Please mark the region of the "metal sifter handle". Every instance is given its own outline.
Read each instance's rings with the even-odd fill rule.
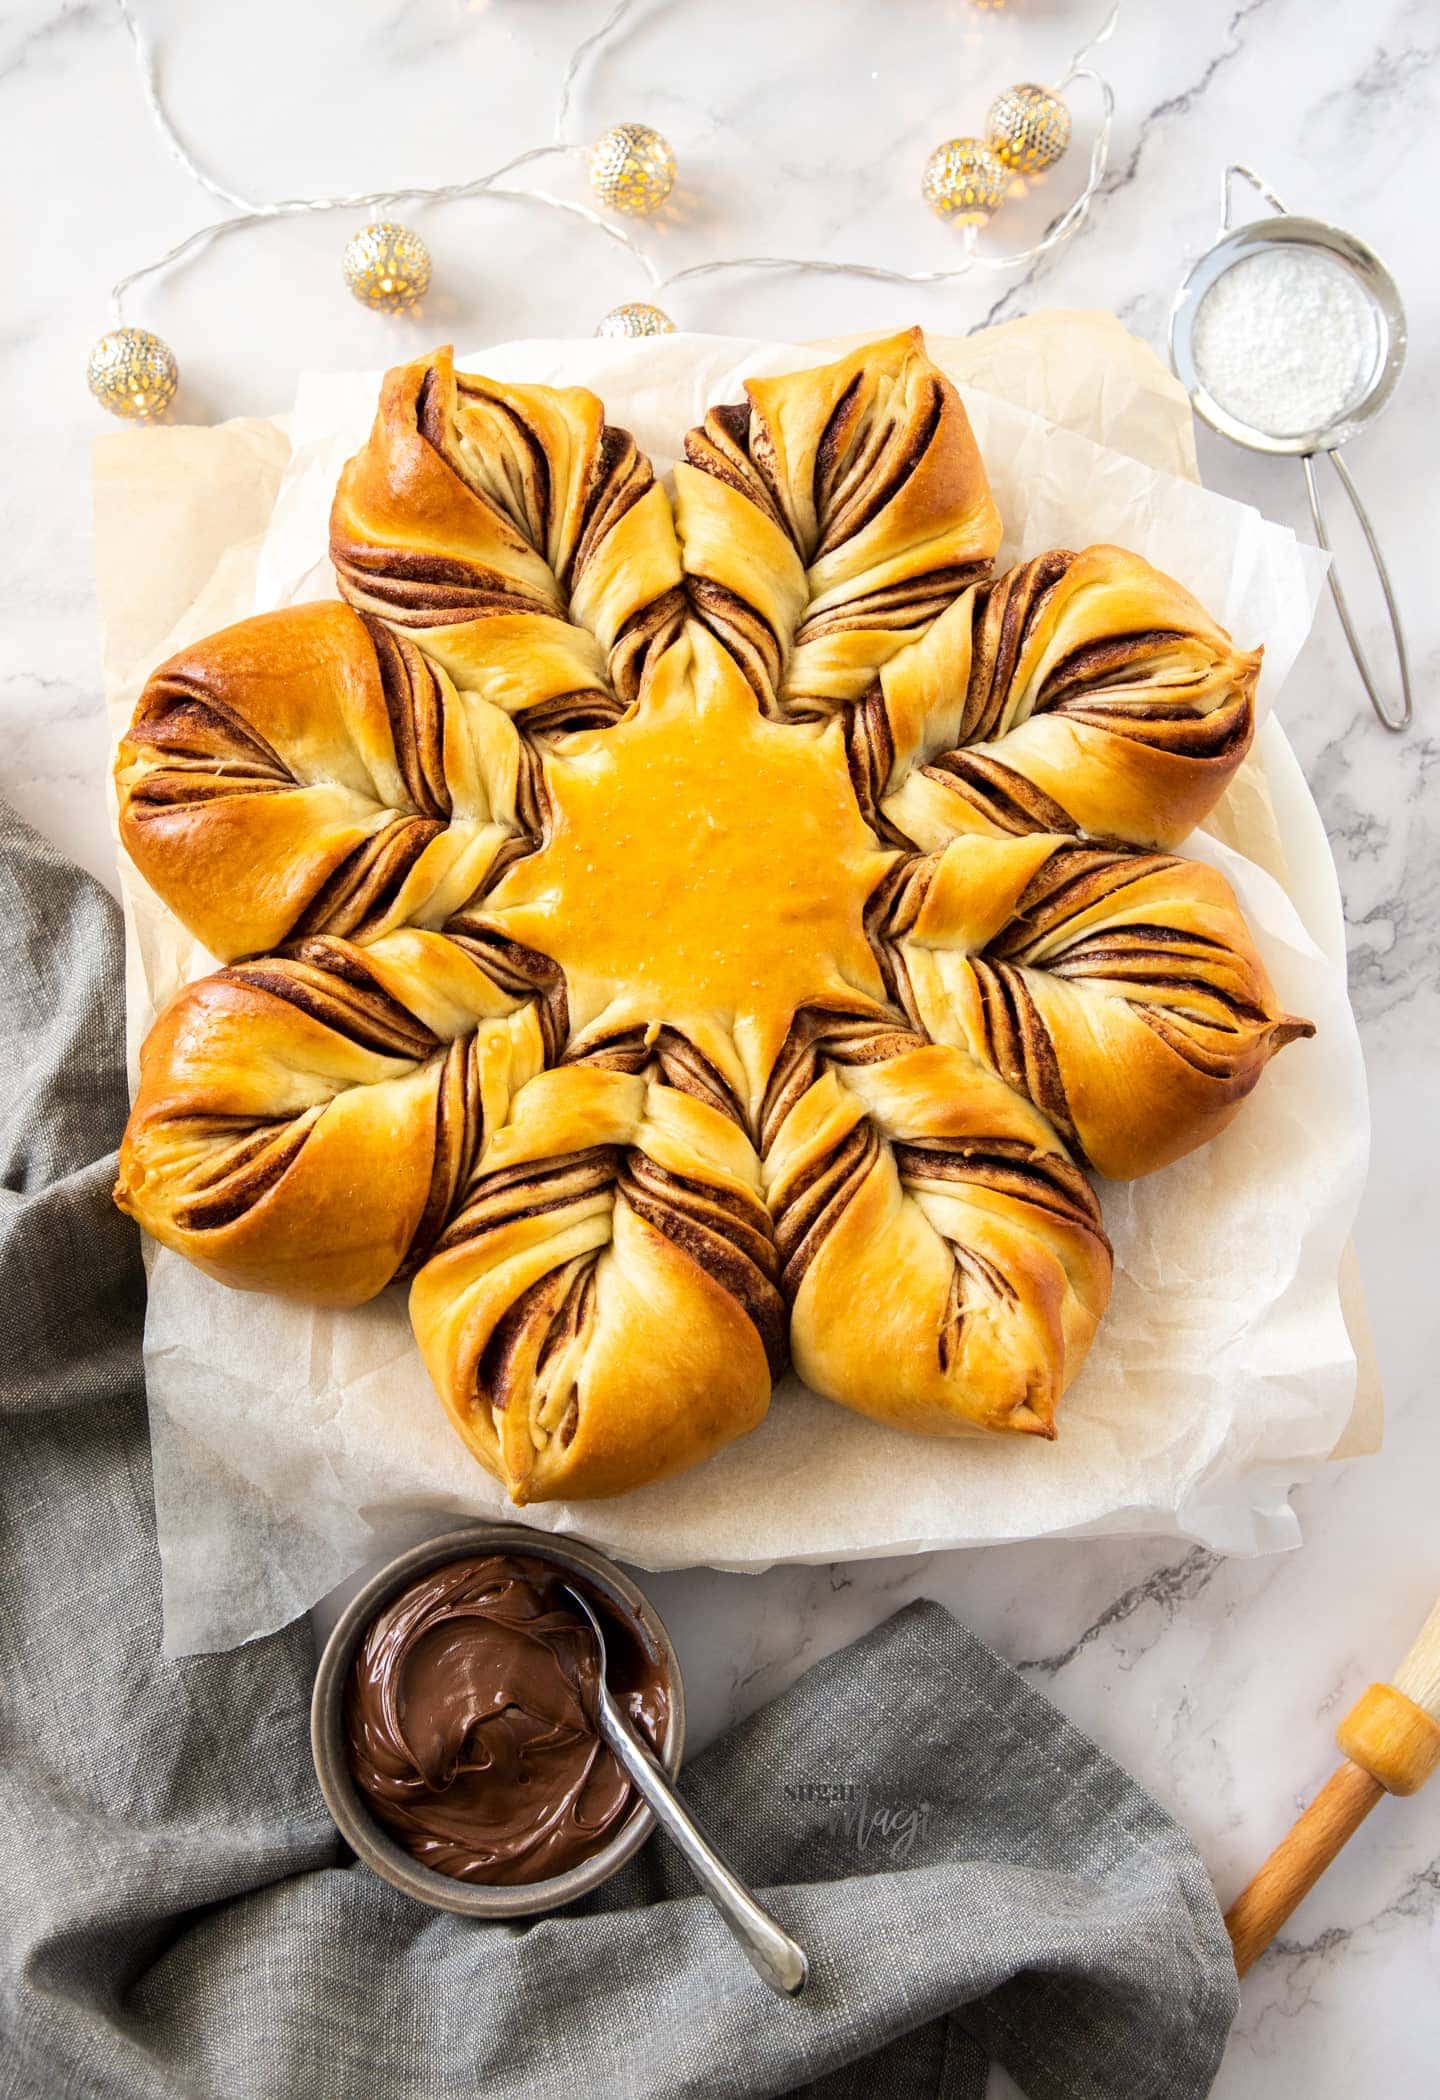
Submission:
[[[1219,233],[1222,237],[1233,229],[1235,222],[1232,216],[1234,201],[1234,178],[1240,177],[1268,202],[1276,213],[1282,216],[1288,216],[1287,208],[1270,186],[1245,163],[1230,163],[1222,171],[1220,188],[1221,202]]]
[[[1318,546],[1332,555],[1328,581],[1335,606],[1354,661],[1378,719],[1387,730],[1398,734],[1412,721],[1413,707],[1407,650],[1401,618],[1389,575],[1373,526],[1353,480],[1337,450],[1330,451],[1329,458],[1359,522],[1375,566],[1385,600],[1393,636],[1402,702],[1398,715],[1388,711],[1350,615],[1324,519],[1315,468],[1316,453],[1304,454],[1302,460]]]

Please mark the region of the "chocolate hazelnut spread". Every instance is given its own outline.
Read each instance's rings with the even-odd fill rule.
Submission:
[[[645,1738],[659,1750],[670,1710],[663,1661],[648,1654],[637,1633],[599,1591],[556,1565],[528,1556],[487,1555],[442,1564],[407,1587],[371,1622],[352,1665],[345,1703],[347,1754],[355,1783],[374,1816],[418,1862],[458,1879],[491,1884],[531,1883],[563,1873],[602,1848],[628,1818],[637,1797],[597,1730],[598,1655],[593,1635],[560,1587],[567,1580],[582,1586],[606,1623],[609,1686]]]

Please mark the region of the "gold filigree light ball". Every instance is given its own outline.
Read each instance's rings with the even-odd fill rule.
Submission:
[[[178,368],[173,353],[161,339],[146,330],[125,327],[109,331],[91,349],[86,373],[91,394],[110,413],[129,420],[152,421],[162,416],[173,401],[178,385]]]
[[[634,338],[663,335],[675,331],[675,324],[665,312],[656,306],[642,302],[629,302],[613,308],[598,323],[594,334],[601,338]]]
[[[983,223],[1004,198],[1011,175],[986,144],[975,138],[956,138],[937,147],[927,163],[922,184],[923,196],[938,216],[950,223],[964,225]]]
[[[677,173],[672,149],[662,135],[646,125],[627,122],[615,125],[597,140],[589,155],[589,177],[596,197],[606,207],[628,215],[647,216],[659,210],[671,193]]]
[[[410,229],[394,222],[373,222],[355,234],[345,248],[342,266],[346,284],[356,298],[376,311],[397,312],[409,310],[425,295],[431,281],[431,261],[425,242]]]
[[[1054,165],[1065,153],[1071,137],[1071,118],[1065,103],[1053,90],[1031,83],[1021,83],[1006,90],[992,103],[987,122],[987,143],[998,160],[1015,173],[1036,174]]]

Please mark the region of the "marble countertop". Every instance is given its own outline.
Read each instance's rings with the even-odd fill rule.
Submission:
[[[1426,1376],[1440,1342],[1431,1253],[1440,1230],[1440,973],[1440,745],[1430,707],[1440,635],[1430,529],[1440,405],[1433,197],[1440,176],[1440,23],[1426,0],[1198,0],[1182,10],[1131,2],[1102,60],[1119,100],[1112,166],[1087,228],[1040,267],[909,292],[865,281],[755,273],[696,281],[666,301],[682,326],[801,338],[918,321],[954,333],[1047,304],[1106,306],[1158,344],[1174,284],[1213,236],[1220,166],[1248,158],[1292,205],[1348,226],[1386,257],[1410,308],[1411,359],[1393,408],[1349,454],[1385,540],[1409,626],[1419,722],[1402,742],[1373,723],[1328,604],[1284,697],[1283,715],[1331,833],[1347,907],[1354,992],[1374,1095],[1373,1169],[1356,1236],[1390,1413],[1384,1455],[1334,1468],[1296,1495],[1307,1543],[1280,1559],[1229,1562],[1170,1542],[1043,1543],[848,1567],[646,1577],[685,1657],[697,1740],[713,1733],[916,1593],[937,1596],[1021,1667],[1188,1824],[1227,1901],[1331,1767],[1333,1723],[1370,1678],[1391,1668],[1440,1586],[1433,1499],[1440,1431]],[[106,763],[89,540],[88,441],[103,424],[82,377],[112,281],[221,213],[168,157],[146,118],[129,40],[107,0],[11,0],[0,23],[0,142],[11,257],[0,365],[12,410],[3,505],[9,581],[0,653],[6,791],[30,819],[114,887],[101,784]],[[667,270],[717,253],[805,253],[940,268],[955,243],[917,198],[929,147],[979,125],[992,93],[1016,78],[1052,77],[1105,11],[1100,0],[935,0],[880,9],[857,0],[642,4],[577,82],[577,137],[629,116],[655,123],[675,144],[682,180],[671,222],[642,234]],[[182,134],[224,183],[263,197],[464,179],[547,137],[567,55],[609,12],[598,0],[351,0],[347,8],[138,0]],[[590,229],[519,202],[494,198],[409,211],[433,250],[437,283],[422,324],[370,316],[344,294],[337,263],[353,218],[308,216],[233,234],[138,298],[129,317],[170,340],[182,364],[181,417],[199,422],[284,408],[302,367],[378,365],[446,332],[470,341],[575,332],[646,287],[632,260]],[[1216,2092],[1227,2100],[1431,2093],[1440,2074],[1440,1793],[1382,1807],[1252,1976]],[[1305,502],[1300,471],[1201,436],[1205,478],[1300,528]],[[1366,631],[1378,635],[1376,602],[1357,591]],[[567,166],[555,188],[584,194]]]

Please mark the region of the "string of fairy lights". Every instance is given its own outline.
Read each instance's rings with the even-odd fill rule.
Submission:
[[[812,257],[756,255],[709,259],[665,274],[631,227],[664,211],[677,182],[677,161],[670,143],[652,126],[634,120],[615,124],[586,146],[571,137],[573,107],[582,76],[600,48],[614,38],[645,0],[620,0],[568,57],[559,85],[552,138],[479,175],[446,185],[400,187],[363,193],[263,200],[246,196],[211,176],[186,146],[164,100],[154,49],[129,0],[112,0],[133,44],[145,107],[168,153],[197,185],[230,209],[226,215],[186,235],[157,258],[130,271],[111,290],[111,326],[91,348],[87,375],[91,393],[111,414],[147,423],[163,417],[176,397],[180,369],[174,352],[158,335],[127,320],[127,304],[144,282],[182,267],[215,242],[241,229],[305,213],[377,213],[349,237],[340,259],[343,282],[364,305],[390,315],[415,311],[431,286],[433,262],[422,237],[389,213],[402,204],[456,202],[484,197],[517,198],[585,224],[625,251],[643,273],[654,300],[626,300],[601,317],[594,332],[603,338],[669,334],[677,325],[659,299],[695,280],[723,272],[786,271],[866,278],[907,286],[945,283],[975,268],[1002,270],[1024,267],[1072,236],[1084,221],[1106,172],[1114,110],[1113,89],[1088,60],[1115,30],[1120,8],[1116,4],[1053,84],[1019,83],[992,102],[983,135],[955,137],[936,146],[924,168],[919,189],[925,203],[959,235],[959,258],[945,268],[910,273],[876,264]],[[980,233],[1010,195],[1056,166],[1071,147],[1072,121],[1065,92],[1079,83],[1094,89],[1100,105],[1083,186],[1031,246],[1012,253],[989,253],[980,246]],[[587,203],[512,180],[523,170],[565,160],[583,164],[594,203]]]

